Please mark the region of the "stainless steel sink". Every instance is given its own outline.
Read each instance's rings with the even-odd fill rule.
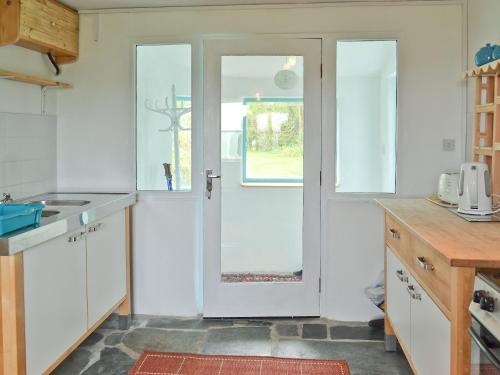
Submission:
[[[40,216],[45,217],[50,217],[56,215],[60,213],[60,211],[50,210],[42,210],[42,215]]]
[[[88,204],[92,202],[85,200],[61,200],[55,199],[53,200],[44,200],[34,202],[36,203],[41,203],[46,205],[47,206],[83,206]]]

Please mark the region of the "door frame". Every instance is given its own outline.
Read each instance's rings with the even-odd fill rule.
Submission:
[[[204,165],[206,169],[214,169],[215,173],[220,172],[220,128],[216,137],[208,135],[209,124],[220,124],[220,77],[221,71],[218,56],[229,55],[308,55],[304,73],[305,77],[313,77],[316,73],[318,78],[304,82],[304,89],[313,94],[309,103],[304,90],[304,101],[312,114],[309,122],[317,126],[310,126],[308,133],[304,134],[309,150],[306,157],[312,166],[304,169],[304,177],[308,182],[304,187],[308,208],[304,209],[303,224],[311,226],[303,231],[303,242],[311,245],[306,255],[306,246],[303,247],[303,256],[305,273],[302,283],[220,283],[220,224],[214,225],[219,231],[211,231],[206,228],[214,220],[219,223],[221,215],[220,204],[220,180],[214,180],[214,191],[210,202],[203,193],[203,234],[204,244],[203,259],[204,275],[203,287],[204,295],[203,312],[205,317],[282,316],[320,316],[321,255],[322,251],[321,234],[321,178],[322,86],[320,74],[322,58],[322,38],[304,38],[295,36],[281,37],[268,36],[264,38],[220,39],[208,39],[204,41],[204,111],[205,135]],[[266,309],[266,303],[259,303],[259,298],[265,301],[267,297],[255,297],[259,293],[267,293],[269,298],[271,292],[276,292],[267,300],[273,301],[274,309]],[[288,45],[280,52],[275,52],[277,39]],[[295,294],[303,298],[299,304],[285,297]],[[237,302],[219,309],[226,300],[222,294]],[[244,54],[241,49],[242,42],[250,50]],[[249,299],[238,297],[242,293],[246,293]],[[207,244],[215,248],[208,250]],[[313,295],[310,290],[318,290]]]

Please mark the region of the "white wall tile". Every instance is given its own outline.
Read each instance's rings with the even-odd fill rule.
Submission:
[[[6,192],[11,193],[14,199],[18,199],[56,190],[57,182],[57,122],[55,116],[47,116],[9,113],[0,113],[0,192]]]

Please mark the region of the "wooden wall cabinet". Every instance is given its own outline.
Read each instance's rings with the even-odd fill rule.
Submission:
[[[79,18],[78,13],[74,10],[61,4],[55,0],[0,0],[0,46],[13,44],[44,53],[51,53],[59,64],[74,62],[78,58]]]

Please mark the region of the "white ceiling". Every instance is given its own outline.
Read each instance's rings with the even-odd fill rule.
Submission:
[[[59,0],[63,3],[77,10],[91,10],[112,9],[135,8],[173,7],[186,6],[209,6],[234,5],[276,4],[297,3],[299,4],[314,3],[331,3],[354,2],[379,2],[383,1],[387,2],[396,1],[419,1],[417,0]]]

